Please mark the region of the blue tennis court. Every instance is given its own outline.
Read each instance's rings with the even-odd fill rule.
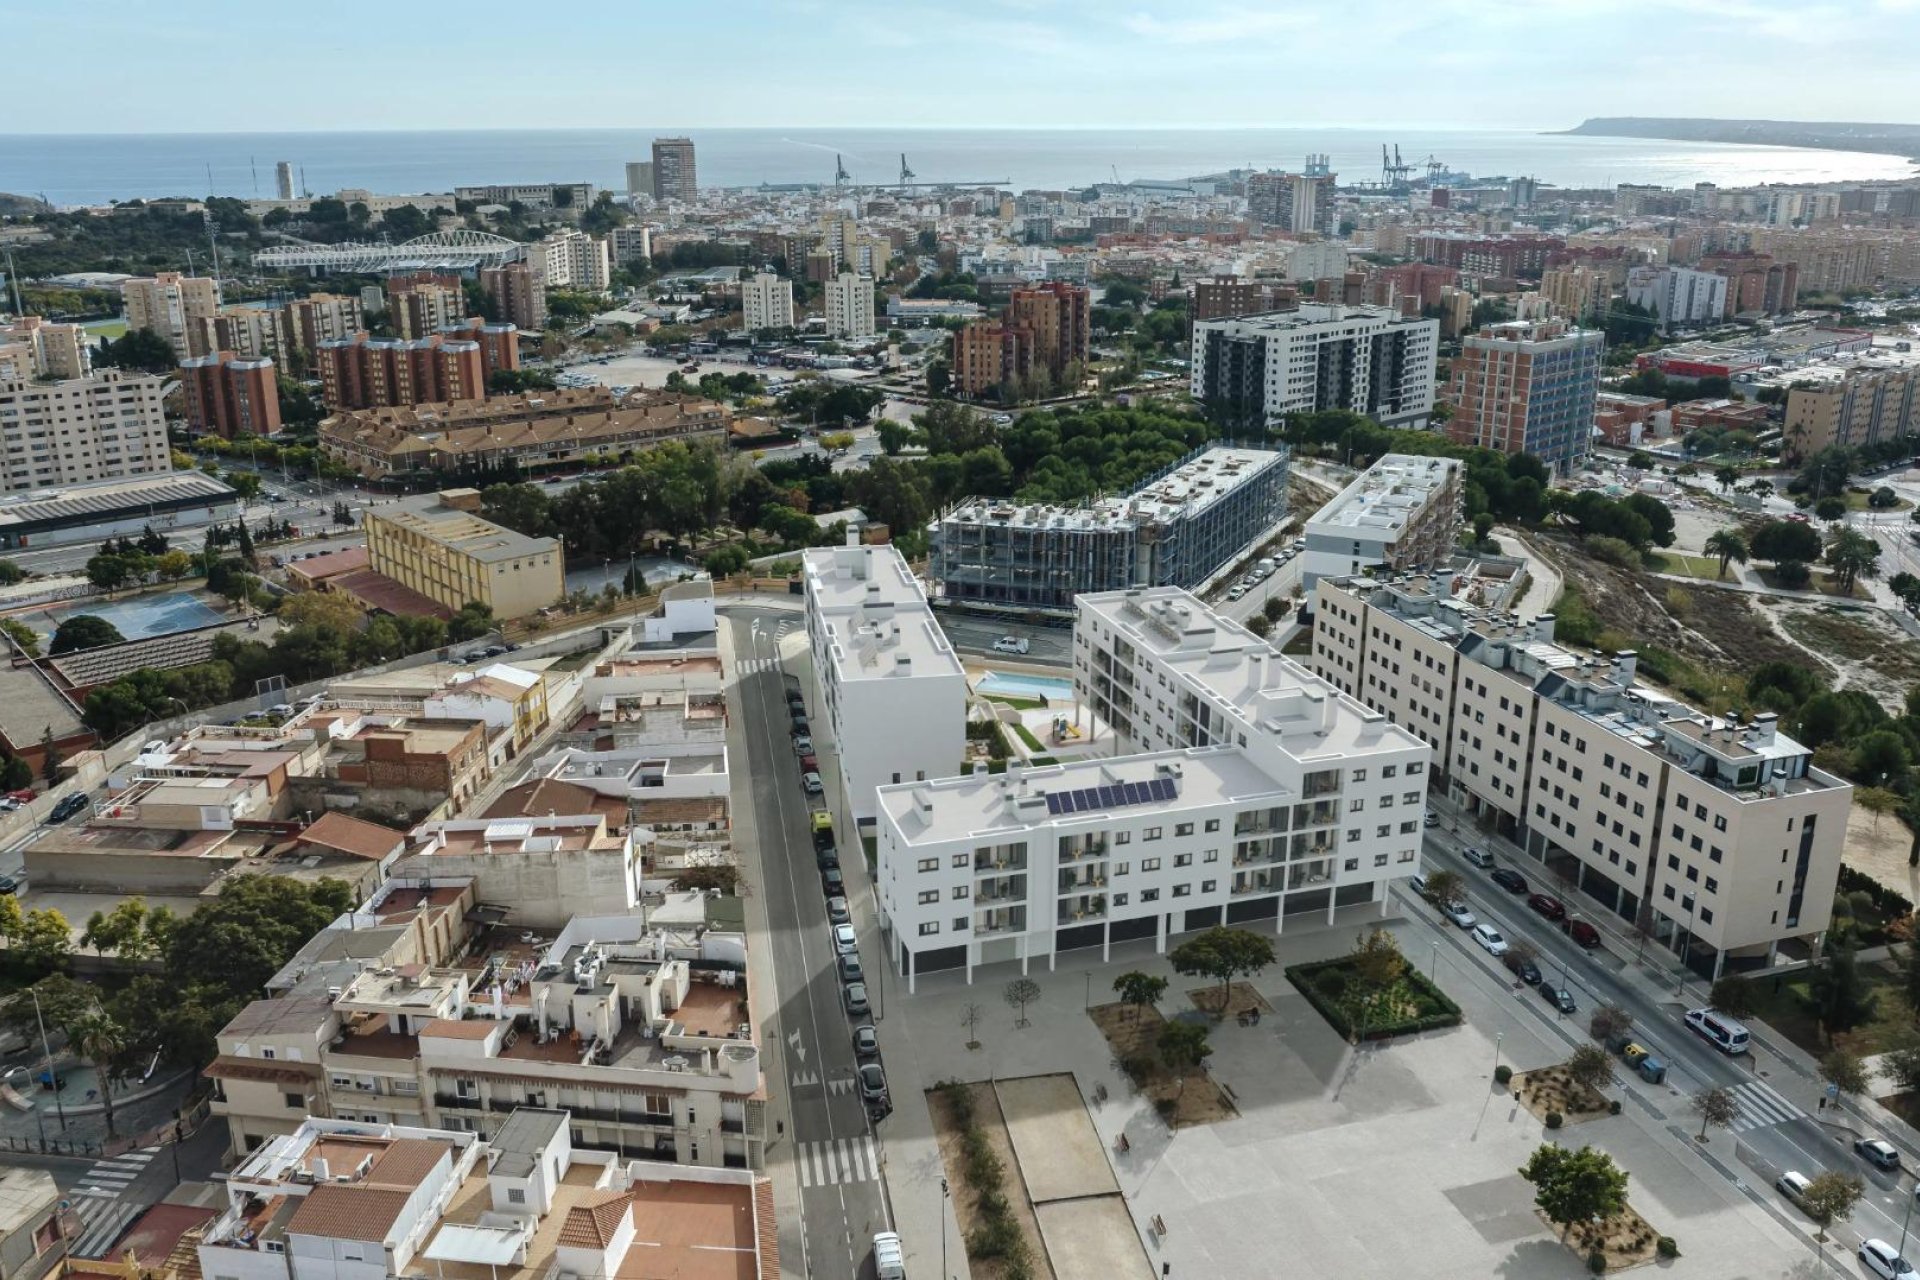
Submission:
[[[50,637],[60,623],[68,617],[83,614],[98,616],[109,622],[128,640],[152,638],[224,621],[227,617],[218,608],[191,592],[174,592],[112,601],[94,601],[45,610],[31,625],[42,635]]]

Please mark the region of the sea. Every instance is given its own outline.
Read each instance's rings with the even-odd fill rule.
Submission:
[[[1683,187],[1704,181],[1727,186],[1914,177],[1920,170],[1906,157],[1841,151],[1548,134],[1534,131],[1280,127],[1217,129],[598,129],[0,136],[0,192],[42,196],[60,206],[168,196],[271,197],[276,161],[294,164],[297,189],[320,194],[351,187],[389,194],[449,191],[460,185],[584,180],[621,193],[627,161],[648,160],[653,137],[684,132],[695,141],[700,185],[737,187],[833,182],[837,160],[856,185],[889,186],[898,180],[903,157],[921,182],[991,183],[1015,189],[1071,189],[1102,181],[1175,180],[1238,168],[1299,168],[1309,153],[1325,154],[1343,181],[1379,179],[1383,143],[1421,174],[1430,159],[1475,177],[1526,176],[1560,187],[1603,187],[1625,182]]]

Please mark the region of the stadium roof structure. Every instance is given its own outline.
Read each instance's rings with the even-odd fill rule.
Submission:
[[[277,246],[260,250],[255,255],[255,266],[270,270],[305,268],[330,271],[363,272],[430,270],[470,270],[485,266],[496,266],[522,256],[524,244],[496,235],[463,228],[432,233],[397,244],[382,242],[344,242],[336,244],[308,244]]]

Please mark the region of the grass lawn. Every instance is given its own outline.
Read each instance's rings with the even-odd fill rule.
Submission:
[[[1683,574],[1697,578],[1715,581],[1720,580],[1720,564],[1717,557],[1694,555],[1670,551],[1661,551],[1649,555],[1650,567],[1656,572]]]
[[[1045,748],[1038,738],[1022,723],[1016,723],[1013,727],[1015,733],[1031,752],[1043,752]]]
[[[1006,706],[1016,710],[1026,710],[1039,709],[1045,705],[1041,699],[995,694],[982,695],[987,701]]]
[[[1890,507],[1872,508],[1869,502],[1870,492],[1861,492],[1850,489],[1844,494],[1849,510],[1856,511],[1876,510],[1881,511],[1898,511],[1911,510],[1913,503],[1903,498],[1898,499],[1895,505]]]
[[[1894,1035],[1912,1022],[1914,1016],[1902,993],[1898,972],[1890,964],[1861,964],[1859,968],[1875,1008],[1875,1016],[1859,1027],[1836,1035],[1835,1044],[1856,1055],[1865,1056],[1886,1051],[1892,1044]],[[1828,1051],[1807,1002],[1808,977],[1804,972],[1778,979],[1761,979],[1750,983],[1755,1016],[1775,1029],[1816,1058]]]

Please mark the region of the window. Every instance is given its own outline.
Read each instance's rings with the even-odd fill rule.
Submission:
[[[1391,794],[1380,797],[1379,803],[1379,807],[1384,808],[1392,807],[1394,803],[1394,798]]]
[[[1359,858],[1348,858],[1343,861],[1343,870],[1349,872],[1357,871],[1359,867]]]
[[[1216,891],[1217,887],[1217,880],[1210,880],[1202,881],[1201,888],[1202,893],[1212,893]]]
[[[1346,833],[1346,838],[1347,842],[1357,842],[1361,837],[1361,830],[1357,828],[1353,829],[1349,829]]]
[[[1707,877],[1704,881],[1704,888],[1707,893],[1717,893],[1717,879],[1713,877]]]
[[[1219,849],[1210,849],[1203,852],[1202,859],[1202,863],[1216,863],[1219,859]]]
[[[968,927],[968,921],[967,917],[956,917],[953,922],[953,932],[965,932]]]
[[[955,854],[950,862],[955,869],[967,869],[971,867],[972,863],[972,859],[969,854]]]
[[[1363,799],[1356,798],[1350,801],[1349,813],[1356,813],[1364,811],[1365,803]]]
[[[1178,823],[1175,827],[1175,837],[1186,836],[1193,834],[1194,826],[1190,821],[1186,823]]]
[[[1112,842],[1116,845],[1123,845],[1131,842],[1131,833],[1127,831],[1119,831],[1114,833]]]
[[[1191,884],[1181,884],[1173,886],[1172,893],[1172,897],[1179,898],[1190,896]]]
[[[1711,924],[1713,919],[1713,912],[1711,908],[1703,907],[1699,911],[1699,916],[1702,923]]]
[[[1400,852],[1397,860],[1402,863],[1411,862],[1415,859],[1416,853],[1414,849],[1407,849]]]
[[[1665,899],[1670,900],[1675,899],[1676,895],[1674,887],[1670,884],[1663,887],[1663,895]]]
[[[923,891],[918,894],[918,902],[921,904],[932,904],[937,903],[940,899],[939,890],[931,890]]]
[[[1416,820],[1408,820],[1400,824],[1400,834],[1412,834],[1416,831],[1418,824]]]
[[[291,1109],[305,1111],[307,1100],[304,1094],[293,1092],[285,1092],[283,1096],[284,1104]]]
[[[1376,829],[1376,838],[1385,838],[1391,834],[1391,824],[1381,824]]]
[[[1374,856],[1373,864],[1375,868],[1379,868],[1387,866],[1389,858],[1388,854],[1382,853]]]
[[[1412,791],[1403,794],[1401,799],[1403,804],[1410,805],[1415,805],[1419,803],[1420,799],[1420,793],[1416,791]]]
[[[1147,842],[1156,841],[1162,838],[1163,829],[1158,826],[1146,828],[1142,833],[1143,842]]]
[[[1116,908],[1127,906],[1129,899],[1129,894],[1123,892],[1113,894],[1113,902]]]
[[[1220,819],[1208,819],[1204,824],[1203,831],[1207,833],[1213,833],[1219,831],[1220,827]]]
[[[1160,889],[1155,888],[1142,890],[1141,897],[1143,903],[1156,902],[1160,899]]]
[[[1182,853],[1174,855],[1173,866],[1177,868],[1184,867],[1192,865],[1192,857],[1191,853]]]
[[[1416,776],[1424,773],[1424,763],[1418,762],[1407,764],[1405,771],[1408,776]]]
[[[1351,771],[1351,780],[1355,782],[1362,782],[1366,780],[1368,771],[1364,768],[1357,768]]]
[[[969,886],[965,885],[960,885],[953,888],[951,893],[951,897],[956,900],[966,900],[969,896]]]
[[[1394,765],[1385,765],[1381,770],[1381,776],[1385,779],[1390,779],[1396,777],[1398,773],[1398,766]]]
[[[1142,867],[1143,873],[1155,872],[1161,869],[1162,860],[1159,858],[1146,858],[1142,860]]]
[[[937,921],[922,922],[919,926],[919,936],[927,936],[939,933],[939,925]]]
[[[1114,871],[1114,875],[1118,876],[1122,876],[1130,874],[1131,865],[1130,861],[1121,861],[1115,864]]]
[[[1713,819],[1713,827],[1715,831],[1725,831],[1727,828],[1727,818],[1723,815],[1715,815]]]

